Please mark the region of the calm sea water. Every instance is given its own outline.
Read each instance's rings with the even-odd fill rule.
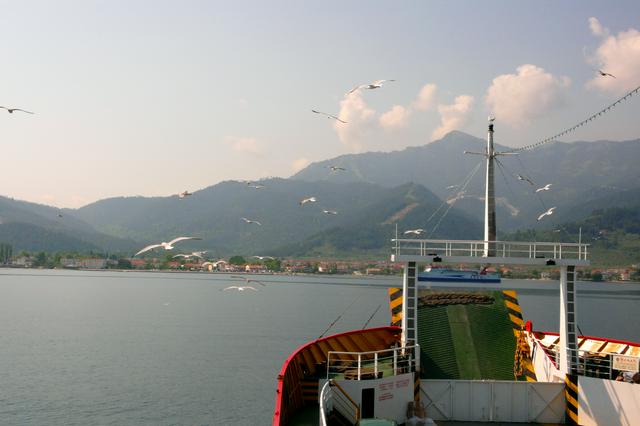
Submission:
[[[222,292],[222,288],[239,282],[224,274],[0,270],[0,425],[267,425],[271,422],[277,373],[288,354],[307,340],[318,337],[339,317],[329,334],[362,327],[375,311],[369,327],[389,324],[386,286],[402,284],[399,277],[260,276],[266,285],[257,292]],[[584,333],[640,341],[640,320],[637,314],[640,298],[640,284],[609,284],[579,283],[578,323]],[[525,317],[532,319],[537,329],[557,330],[558,317],[557,282],[505,281],[504,287],[518,290]]]

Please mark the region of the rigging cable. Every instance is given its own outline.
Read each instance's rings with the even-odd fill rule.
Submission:
[[[464,192],[471,181],[479,169],[482,164],[482,159],[471,173],[467,176],[466,181],[460,191],[459,194]],[[454,200],[448,207],[435,225],[431,232],[428,236],[433,236],[435,232],[439,226],[442,221],[446,216],[455,203]]]
[[[531,180],[531,175],[525,166],[520,157],[521,156],[516,155],[517,160],[519,161],[520,165],[524,171],[525,175],[525,177],[527,177],[532,185],[532,186],[536,183]]]
[[[362,328],[362,329],[366,329],[366,328],[371,320],[372,320],[375,315],[379,310],[381,308],[382,304],[379,304],[375,311],[373,313],[365,323]]]
[[[477,171],[476,169],[479,168],[482,163],[482,161],[480,161],[476,167],[476,168],[471,171],[464,179],[462,184],[456,185],[456,188],[466,187],[470,181]],[[428,219],[427,218],[426,224],[428,224],[433,218],[441,209],[446,203],[447,205],[447,200],[443,200],[439,207],[434,211]],[[455,189],[454,187],[450,193],[452,195]],[[457,192],[460,193],[460,191]]]
[[[508,172],[510,172],[504,164],[497,158],[495,158],[496,163],[498,164],[498,168],[507,188],[514,199],[517,198],[508,181],[503,170],[503,169],[507,171]]]
[[[636,94],[640,91],[640,85],[611,104],[580,122],[573,126],[566,129],[555,135],[539,141],[535,143],[518,148],[514,148],[501,153],[514,153],[533,149],[537,147],[554,141],[558,138],[573,132],[582,126],[590,122],[608,112],[619,104]]]
[[[328,327],[318,338],[319,339],[323,337],[341,318],[355,303],[357,301],[360,299],[361,295],[359,295],[351,302],[343,312],[338,315],[338,316]]]

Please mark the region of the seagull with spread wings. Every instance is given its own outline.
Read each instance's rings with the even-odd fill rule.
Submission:
[[[346,171],[346,169],[342,167],[338,166],[330,165],[331,166],[326,166],[332,171],[330,172],[342,171]]]
[[[181,199],[183,199],[189,196],[193,195],[193,194],[186,190],[183,192],[178,194],[178,197]]]
[[[420,235],[425,232],[424,229],[420,228],[416,229],[410,230],[408,230],[404,232],[405,235],[412,234],[416,235]]]
[[[605,77],[609,76],[613,78],[617,78],[615,76],[609,73],[607,73],[601,70],[598,70],[598,72],[601,76]]]
[[[255,224],[259,226],[263,226],[262,225],[259,221],[252,220],[245,217],[240,218],[246,223],[249,224]]]
[[[247,290],[258,291],[255,287],[251,286],[237,286],[233,285],[235,286],[229,286],[223,289],[221,290],[223,291],[234,290],[241,291],[239,292]]]
[[[540,215],[537,219],[537,221],[539,221],[545,217],[553,214],[556,207],[552,207],[545,212]]]
[[[309,197],[300,201],[299,204],[301,206],[307,203],[314,203],[318,200],[314,197]]]
[[[13,113],[14,111],[18,111],[30,114],[34,114],[34,112],[33,112],[18,108],[12,108],[1,106],[0,107],[1,108],[6,110],[10,113]]]
[[[389,79],[391,80],[377,80],[371,83],[356,86],[350,90],[347,94],[347,95],[351,94],[356,91],[363,89],[371,90],[381,88],[385,82],[392,82],[397,80]]]
[[[528,178],[528,177],[518,174],[517,173],[517,178],[518,180],[527,182],[531,185],[534,185],[533,181]]]
[[[548,191],[552,188],[550,187],[554,184],[546,184],[545,186],[537,189],[536,190],[535,192],[537,193],[543,191]]]
[[[163,243],[149,245],[137,252],[134,257],[138,255],[146,252],[153,249],[161,247],[167,250],[172,250],[177,242],[188,240],[202,240],[198,237],[178,237],[168,242],[161,242]]]
[[[205,251],[196,251],[189,254],[178,254],[172,257],[174,258],[181,257],[187,259],[192,257],[196,257],[202,259],[203,259],[203,255],[207,252]]]
[[[256,258],[262,261],[266,259],[269,260],[274,260],[275,258],[271,256],[253,256],[251,257]]]
[[[322,209],[323,213],[330,215],[336,215],[339,213],[335,210],[330,210]]]
[[[345,124],[347,123],[347,122],[334,115],[320,111],[312,109],[311,111],[314,113],[326,116],[329,119],[333,119]]]

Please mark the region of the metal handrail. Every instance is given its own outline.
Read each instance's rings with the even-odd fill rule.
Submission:
[[[339,391],[335,394],[336,402],[342,402],[346,400],[350,406],[345,407],[345,409],[350,411],[346,413],[341,410],[337,410],[346,417],[353,417],[354,424],[357,424],[360,419],[360,407],[353,399],[338,383],[331,379],[330,379],[323,385],[320,396],[320,416],[321,426],[328,426],[327,414],[336,407],[333,406],[334,392],[331,388],[334,387]],[[344,404],[335,404],[339,406],[344,407]]]
[[[640,357],[611,352],[590,351],[578,349],[568,350],[575,363],[574,369],[576,374],[583,376],[613,379],[615,379],[620,371],[628,371],[626,370],[618,370],[613,368],[613,356],[622,356],[635,359],[635,364],[640,366]],[[560,348],[556,347],[552,349],[544,348],[549,352],[556,367],[560,364]]]
[[[384,365],[388,365],[392,371],[392,375],[397,375],[399,371],[412,372],[418,370],[419,362],[420,345],[416,345],[373,351],[358,352],[336,351],[329,351],[327,359],[327,378],[330,379],[350,371],[355,373],[354,379],[361,380],[363,376],[372,374],[376,378],[384,371]]]
[[[396,255],[443,256],[485,257],[486,245],[490,245],[496,256],[503,257],[538,258],[587,260],[589,243],[536,242],[508,241],[462,240],[414,239],[394,239],[390,240],[394,243],[392,247]]]
[[[331,395],[330,388],[330,381],[328,380],[323,386],[321,390],[319,401],[320,407],[320,422],[321,426],[327,426],[328,424],[327,418],[326,418],[328,406],[330,405],[330,399]]]

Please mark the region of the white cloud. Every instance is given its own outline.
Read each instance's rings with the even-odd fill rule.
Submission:
[[[292,162],[291,166],[294,173],[296,173],[308,166],[311,162],[306,158],[302,157],[297,159]]]
[[[486,94],[486,103],[492,113],[502,122],[518,127],[528,124],[531,119],[541,116],[562,103],[564,91],[570,84],[570,79],[566,77],[555,77],[541,68],[530,64],[518,66],[516,74],[503,74],[494,79]]]
[[[425,84],[421,89],[416,100],[413,102],[412,107],[417,110],[425,111],[435,106],[437,86],[434,84]]]
[[[226,139],[227,144],[229,144],[233,150],[239,153],[244,154],[248,154],[258,156],[264,153],[263,148],[258,140],[254,138],[248,137],[231,137]]]
[[[466,121],[472,109],[475,97],[467,95],[461,95],[456,97],[453,104],[447,105],[439,105],[438,109],[441,119],[441,123],[439,127],[435,129],[432,135],[432,140],[440,139],[446,134],[453,130],[460,128]]]
[[[593,35],[601,37],[601,42],[593,55],[588,59],[596,69],[614,75],[615,77],[597,75],[587,83],[587,87],[595,88],[604,92],[616,94],[621,94],[636,87],[638,83],[638,71],[640,67],[640,32],[635,29],[620,32],[616,35],[609,35],[609,31],[601,26],[597,19],[591,17],[589,21]],[[594,22],[596,23],[595,27],[598,31],[594,31]]]
[[[594,17],[590,17],[588,21],[589,21],[589,24],[592,34],[596,36],[607,36],[610,34],[609,33],[608,29],[604,28],[601,24],[598,19]]]
[[[382,128],[386,130],[391,130],[406,127],[408,124],[408,119],[411,114],[411,110],[400,105],[395,105],[388,111],[381,115],[379,119],[379,123]]]
[[[361,93],[357,91],[345,96],[340,103],[340,112],[336,115],[348,123],[346,124],[335,121],[334,127],[341,142],[351,150],[356,152],[361,151],[365,148],[366,139],[370,131],[372,122],[375,118],[375,110],[371,109],[362,98]]]

